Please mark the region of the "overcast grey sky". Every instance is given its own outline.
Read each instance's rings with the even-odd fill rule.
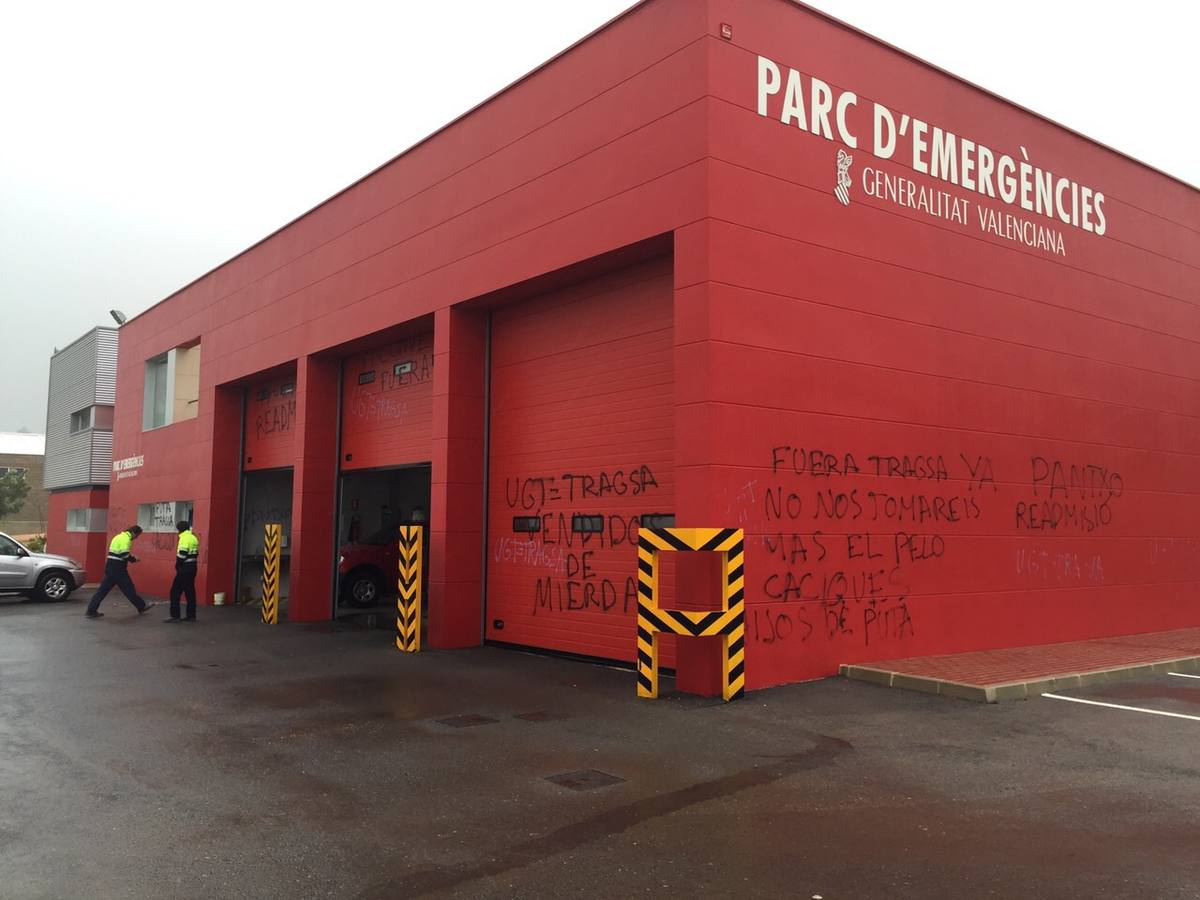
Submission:
[[[61,2],[0,3],[0,84],[4,84],[0,140],[0,430],[44,430],[48,355],[97,324],[108,324],[110,307],[135,314],[339,190],[631,5],[631,0],[459,0],[455,2],[287,2]],[[1196,118],[1198,6],[1176,1],[964,3],[957,0],[816,0],[813,5],[951,71],[1178,177],[1200,185],[1199,127]]]

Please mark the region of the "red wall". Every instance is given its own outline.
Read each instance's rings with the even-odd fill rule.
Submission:
[[[109,489],[92,487],[75,490],[54,491],[50,493],[49,498],[46,552],[70,557],[81,563],[86,570],[88,582],[98,582],[103,575],[109,535],[97,532],[70,532],[66,530],[67,514],[69,509],[107,509],[109,500]]]
[[[374,468],[429,461],[431,449],[433,397],[433,333],[430,332],[345,358],[343,370],[341,466],[343,470]],[[411,363],[411,372],[397,375],[394,367]]]
[[[694,346],[692,355],[718,376],[689,395],[712,411],[705,431],[682,438],[706,442],[714,514],[747,528],[748,681],[756,686],[832,674],[840,663],[1157,630],[1200,623],[1200,551],[1196,512],[1200,434],[1196,416],[1200,211],[1195,192],[831,22],[779,2],[757,3],[751,16],[741,2],[714,3],[713,18],[735,23],[735,40],[712,45],[709,280],[704,289],[711,340]],[[862,178],[868,165],[981,205],[1012,211],[1001,202],[913,171],[908,137],[887,163],[872,154],[870,112],[875,101],[1018,157],[1022,145],[1035,164],[1105,192],[1106,235],[1060,224],[1066,257],[981,232],[974,207],[963,224],[867,195]],[[834,197],[839,143],[779,122],[784,93],[770,98],[767,117],[757,113],[759,54],[801,72],[807,102],[810,75],[858,94],[849,206]],[[1045,526],[1044,513],[1074,507],[1080,521]]]

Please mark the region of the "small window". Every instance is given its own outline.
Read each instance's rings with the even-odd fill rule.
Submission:
[[[371,371],[361,372],[358,376],[357,381],[359,385],[365,385],[373,383],[376,378],[376,372],[372,369]]]
[[[145,375],[143,401],[143,430],[150,430],[197,417],[198,413],[199,386],[200,348],[199,342],[186,346],[178,346],[145,362]]]
[[[572,519],[572,531],[575,533],[601,533],[604,529],[604,517],[599,515],[573,514]]]
[[[542,521],[540,517],[536,516],[519,516],[513,518],[513,524],[512,528],[515,533],[539,533],[542,529]]]
[[[288,382],[281,385],[279,391],[281,396],[287,396],[293,394],[295,391],[295,386],[294,382]]]
[[[70,429],[70,433],[76,433],[93,428],[94,423],[94,407],[89,407],[71,414]]]
[[[107,509],[76,508],[78,509],[68,509],[66,528],[67,532],[105,532],[107,528]]]
[[[656,529],[675,528],[675,515],[672,513],[647,513],[640,516],[640,526],[644,528]]]
[[[0,477],[11,475],[24,479],[26,475],[27,469],[20,467],[0,467]]]
[[[139,505],[137,524],[147,533],[171,533],[176,531],[176,522],[185,521],[190,524],[193,520],[193,501],[161,501],[159,502]]]
[[[93,407],[92,428],[97,431],[110,432],[113,430],[114,413],[114,407],[110,405],[98,405]]]

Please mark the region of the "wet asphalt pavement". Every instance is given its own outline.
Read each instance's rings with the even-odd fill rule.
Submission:
[[[386,632],[339,626],[262,626],[255,610],[202,608],[197,625],[161,625],[163,606],[142,618],[115,596],[101,621],[84,620],[84,593],[52,606],[0,598],[0,898],[275,898],[745,896],[814,898],[1200,898],[1200,722],[1046,699],[986,706],[836,680],[754,692],[734,705],[689,696],[637,702],[632,672],[493,648],[400,655]],[[1074,692],[1072,696],[1200,716],[1200,679],[1164,678]]]

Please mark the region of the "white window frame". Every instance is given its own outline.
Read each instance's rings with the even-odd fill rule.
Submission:
[[[176,531],[176,523],[180,521],[192,521],[194,503],[190,500],[177,500],[175,501],[160,501],[153,503],[139,504],[138,509],[137,524],[147,533],[172,533]]]
[[[165,427],[177,422],[196,418],[198,414],[199,392],[200,341],[176,347],[146,360],[144,370],[143,411],[143,432]]]
[[[108,510],[101,508],[72,508],[67,510],[66,531],[73,533],[86,533],[107,532]]]
[[[172,391],[170,386],[171,378],[170,353],[164,353],[147,360],[145,364],[145,374],[143,412],[143,430],[147,431],[170,425],[171,399]]]
[[[70,423],[70,433],[74,434],[89,430],[94,427],[95,419],[95,406],[90,406],[71,414]]]

